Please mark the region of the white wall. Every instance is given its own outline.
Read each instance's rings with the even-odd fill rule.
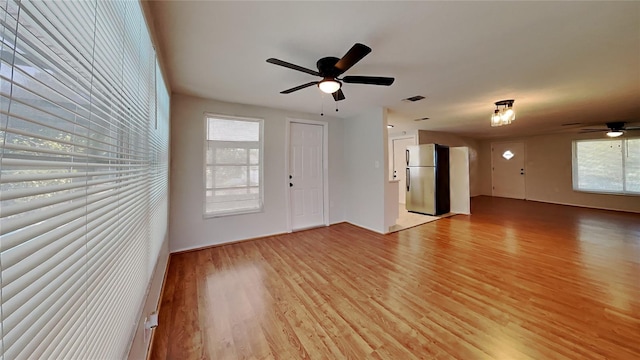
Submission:
[[[171,188],[170,231],[170,251],[174,252],[286,232],[287,226],[285,193],[288,189],[288,177],[285,168],[285,154],[286,118],[326,121],[329,125],[329,191],[330,197],[329,222],[335,223],[344,221],[345,217],[343,162],[343,120],[264,107],[224,102],[178,94],[173,94],[172,100],[171,159]],[[258,213],[203,219],[203,176],[204,116],[205,112],[234,116],[254,117],[264,119],[264,202],[264,211]]]
[[[388,163],[387,155],[386,110],[381,108],[377,108],[365,112],[361,115],[344,120],[344,149],[345,171],[345,220],[353,224],[381,233],[385,233],[389,230],[385,228],[385,185],[387,181]]]
[[[572,141],[578,139],[586,139],[590,138],[601,139],[604,135],[599,133],[587,134],[561,133],[520,138],[481,141],[481,155],[480,159],[482,194],[491,195],[491,143],[505,141],[523,141],[525,145],[525,169],[526,173],[525,184],[525,198],[529,200],[597,208],[635,212],[640,212],[640,196],[632,196],[597,194],[573,191],[572,185]]]
[[[450,147],[450,212],[460,214],[470,214],[469,158],[469,147]]]

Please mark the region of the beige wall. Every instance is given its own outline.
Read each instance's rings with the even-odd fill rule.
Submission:
[[[577,139],[602,138],[603,134],[585,134],[563,133],[511,139],[487,140],[481,142],[479,162],[480,170],[480,193],[491,196],[491,143],[505,141],[523,141],[525,145],[526,191],[526,199],[545,202],[633,212],[640,212],[640,196],[596,194],[574,191],[572,183],[572,141]]]

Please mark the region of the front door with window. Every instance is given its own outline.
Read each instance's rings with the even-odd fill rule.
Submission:
[[[292,230],[297,230],[324,225],[324,174],[323,170],[324,142],[323,136],[324,130],[322,125],[290,122],[290,142],[289,165],[290,177],[289,181],[290,197],[291,220]]]
[[[492,196],[520,199],[525,199],[525,150],[523,142],[510,142],[506,143],[492,143]]]

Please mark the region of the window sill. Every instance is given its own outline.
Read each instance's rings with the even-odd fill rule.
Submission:
[[[573,191],[576,192],[592,194],[607,195],[628,196],[640,196],[640,193],[630,192],[619,192],[609,191],[611,192],[600,190],[593,190],[575,189],[574,187]]]
[[[241,215],[263,212],[263,208],[258,208],[260,209],[242,210],[234,211],[219,213],[204,213],[203,215],[203,219],[217,218],[230,216]]]

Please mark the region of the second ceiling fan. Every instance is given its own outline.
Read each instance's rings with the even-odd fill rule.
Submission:
[[[269,63],[300,71],[308,74],[318,76],[324,79],[311,82],[282,91],[281,94],[288,94],[311,86],[316,85],[325,93],[331,93],[335,101],[340,101],[346,99],[341,89],[342,82],[347,83],[390,86],[394,81],[394,78],[388,77],[366,76],[346,76],[340,79],[339,76],[341,75],[371,52],[371,48],[360,43],[357,43],[340,59],[333,57],[324,57],[317,61],[317,71],[286,62],[275,58],[270,58],[266,60]]]

